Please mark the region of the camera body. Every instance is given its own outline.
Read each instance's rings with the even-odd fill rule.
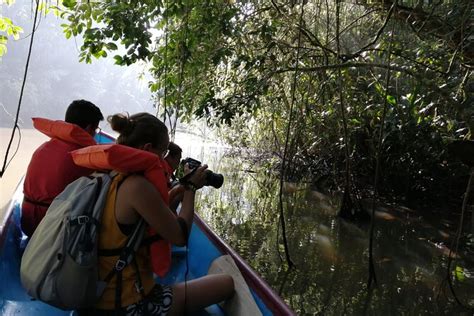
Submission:
[[[199,167],[202,163],[199,161],[195,159],[188,157],[184,159],[181,162],[182,165],[188,164],[188,167],[193,170]]]
[[[206,173],[206,181],[205,186],[212,186],[215,188],[219,188],[223,185],[224,178],[222,174],[215,173],[207,168]],[[181,165],[184,166],[186,163],[190,169],[193,170],[197,168],[203,164],[199,161],[195,159],[188,157],[181,161]]]

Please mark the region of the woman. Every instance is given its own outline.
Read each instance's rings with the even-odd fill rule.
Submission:
[[[136,174],[130,175],[111,187],[104,212],[100,234],[99,249],[111,249],[123,247],[139,221],[142,217],[147,224],[165,239],[175,245],[182,246],[187,244],[187,235],[191,228],[194,213],[195,191],[204,185],[206,165],[202,165],[191,175],[183,197],[181,210],[178,217],[171,211],[153,185],[144,176]],[[120,315],[176,315],[198,310],[231,297],[234,292],[233,278],[228,275],[211,275],[171,286],[155,285],[148,250],[142,246],[135,255],[137,266],[130,264],[123,269],[120,300]],[[107,117],[112,129],[120,133],[117,143],[154,153],[162,158],[167,149],[169,141],[167,128],[160,120],[148,113],[139,113],[129,117],[119,114]],[[87,311],[88,314],[105,315],[116,313],[116,277],[108,283],[101,299],[92,311]],[[116,262],[117,257],[99,257],[99,273],[102,278],[111,270]],[[138,268],[143,294],[136,290],[136,272]]]

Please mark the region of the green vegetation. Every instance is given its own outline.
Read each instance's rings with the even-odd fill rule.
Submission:
[[[15,40],[19,40],[19,35],[23,32],[22,28],[14,24],[11,19],[0,14],[0,59],[7,51],[7,46],[8,38],[12,36]],[[2,0],[0,4],[3,4],[4,1],[8,5],[12,5],[16,0]]]
[[[128,65],[141,61],[146,62],[153,79],[148,86],[155,93],[160,112],[187,120],[204,117],[209,124],[221,127],[223,137],[234,145],[257,148],[261,155],[273,153],[286,168],[284,175],[287,180],[312,182],[316,187],[325,178],[324,187],[348,189],[349,181],[361,190],[373,185],[380,132],[383,140],[380,152],[380,192],[416,200],[452,197],[458,201],[463,189],[467,169],[447,154],[446,144],[456,139],[471,139],[474,127],[471,76],[473,61],[470,22],[472,1],[306,1],[201,1],[193,0],[171,1],[111,1],[89,2],[65,0],[60,8],[67,23],[63,25],[65,37],[81,36],[83,40],[79,58],[85,63],[114,53],[117,65]],[[446,182],[453,190],[448,192]]]
[[[444,207],[439,203],[454,202],[459,205],[467,183],[468,168],[448,153],[447,145],[456,140],[473,140],[474,122],[473,82],[472,1],[388,0],[307,1],[168,0],[42,1],[42,9],[62,16],[66,20],[62,26],[65,37],[76,40],[80,46],[79,60],[87,63],[112,55],[117,65],[145,64],[150,74],[149,88],[154,94],[159,115],[191,122],[199,117],[217,128],[222,138],[239,149],[234,157],[225,157],[235,163],[221,172],[226,175],[227,187],[202,194],[198,209],[212,228],[243,256],[285,299],[298,314],[366,314],[367,310],[379,314],[458,314],[465,311],[447,292],[446,276],[451,276],[461,301],[472,307],[472,262],[473,236],[455,232],[457,207]],[[358,226],[334,219],[341,205],[357,206],[350,199],[356,195],[371,195],[378,162],[380,168],[378,193],[417,207],[392,206],[378,210],[377,228],[371,239],[364,224]],[[120,104],[119,92],[126,89],[127,80],[110,81],[106,70],[96,72],[96,85],[104,99],[115,98],[115,104]],[[371,302],[367,301],[367,261],[375,264],[379,283]],[[284,273],[289,264],[284,262],[281,222],[286,222],[289,251],[296,268]],[[57,87],[38,79],[42,91],[54,97]],[[341,201],[339,193],[332,200],[326,190],[345,191],[350,197]],[[461,256],[449,266],[446,262],[451,250]],[[423,205],[439,207],[444,212],[420,211]],[[37,50],[44,60],[57,51]],[[286,192],[279,191],[278,180],[285,180]],[[42,76],[60,76],[47,70]],[[75,76],[72,70],[58,78]],[[375,241],[373,247],[368,246],[367,240]],[[13,92],[17,86],[8,82]],[[456,245],[448,241],[457,237]],[[277,199],[285,194],[284,203]]]

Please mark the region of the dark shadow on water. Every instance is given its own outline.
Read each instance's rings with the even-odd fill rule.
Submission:
[[[278,177],[265,168],[260,168],[237,157],[200,157],[216,172],[223,173],[226,179],[221,190],[205,189],[200,199],[199,210],[208,224],[234,248],[286,301],[298,315],[434,315],[443,314],[456,315],[467,312],[454,303],[452,297],[437,297],[437,290],[446,274],[446,254],[449,249],[449,240],[455,228],[455,220],[447,216],[443,219],[437,214],[433,215],[397,205],[377,205],[374,235],[374,263],[377,274],[377,288],[367,289],[368,268],[369,222],[348,222],[337,217],[338,199],[310,189],[307,184],[285,183],[284,204],[290,253],[297,269],[287,270],[279,255],[283,249],[277,238],[278,220]],[[474,272],[474,265],[467,252],[460,251],[454,268],[467,273],[453,284],[464,301],[474,305],[474,277],[467,272]],[[253,170],[251,174],[242,170]]]

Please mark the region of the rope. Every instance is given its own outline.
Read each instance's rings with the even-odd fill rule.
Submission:
[[[8,161],[8,162],[5,167],[5,171],[7,169],[9,165],[12,161],[13,159],[16,155],[19,149],[22,137],[21,135],[21,131],[18,125],[13,128],[18,130],[19,139],[17,143],[17,145],[15,151],[12,156]]]
[[[14,137],[16,129],[20,130],[19,129],[18,123],[22,100],[27,77],[29,64],[31,55],[32,47],[34,39],[36,24],[39,9],[39,0],[36,0],[36,5],[34,18],[32,30],[29,47],[27,58],[24,75],[19,98],[16,115],[14,124],[10,138],[5,155],[3,164],[2,169],[0,172],[0,178],[2,178],[5,172],[7,167],[12,160],[8,161],[8,157],[9,153]],[[18,149],[17,149],[11,159],[15,156]]]

